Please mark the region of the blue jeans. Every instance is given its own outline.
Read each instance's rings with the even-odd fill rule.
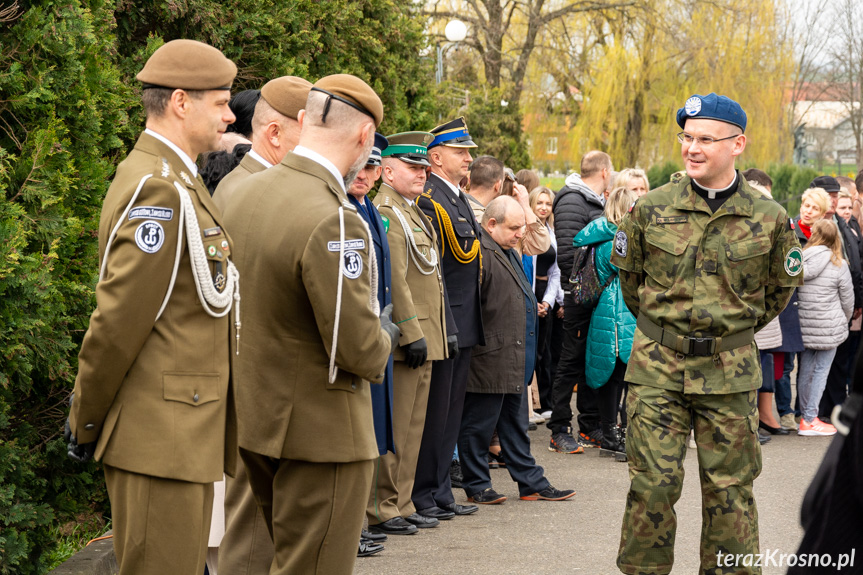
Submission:
[[[781,416],[794,412],[791,406],[791,401],[792,397],[791,392],[790,377],[794,367],[794,359],[797,354],[792,352],[784,352],[783,376],[775,382],[775,400],[778,413]]]
[[[800,355],[800,364],[797,381],[797,387],[801,416],[804,420],[811,423],[817,416],[820,400],[825,388],[831,365],[836,353],[836,348],[828,350],[819,350],[805,349]]]

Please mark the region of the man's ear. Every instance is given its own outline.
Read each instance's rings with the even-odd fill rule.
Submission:
[[[172,114],[180,118],[185,118],[189,110],[191,103],[191,99],[188,93],[181,89],[177,89],[172,92],[167,108],[172,112]]]
[[[273,147],[277,148],[281,147],[280,137],[281,131],[281,126],[277,121],[273,121],[268,124],[265,128],[265,137]]]
[[[366,122],[361,125],[359,138],[358,143],[360,147],[364,147],[371,136],[372,140],[374,138],[375,128],[374,123],[370,122]]]
[[[503,182],[503,180],[498,180],[495,184],[493,188],[495,195],[496,196],[500,195],[501,189]]]
[[[438,166],[442,165],[441,157],[439,151],[435,150],[431,150],[433,151],[428,151],[427,156],[430,161],[431,161],[432,165]]]
[[[303,109],[298,112],[297,120],[301,129],[302,129],[303,124],[306,113],[306,109]]]

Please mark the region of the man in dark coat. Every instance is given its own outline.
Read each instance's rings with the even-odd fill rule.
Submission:
[[[483,261],[482,306],[486,344],[476,346],[473,350],[459,440],[459,450],[464,476],[463,486],[469,501],[482,504],[500,504],[507,499],[491,487],[487,456],[489,443],[496,427],[510,475],[518,484],[520,499],[557,501],[570,498],[576,493],[571,490],[559,490],[551,486],[530,452],[526,393],[534,372],[537,337],[537,302],[530,282],[524,273],[516,247],[524,234],[525,220],[524,210],[512,197],[502,196],[490,201],[483,215],[482,222],[485,232],[481,237]]]
[[[484,343],[480,311],[480,281],[481,263],[479,241],[481,229],[459,183],[467,176],[472,158],[469,150],[475,147],[462,117],[430,130],[436,137],[428,146],[428,157],[431,164],[431,174],[416,205],[430,218],[438,238],[448,307],[452,311],[447,317],[448,359],[433,364],[425,425],[419,455],[412,499],[419,514],[440,519],[477,512],[477,506],[456,505],[451,489],[449,469],[459,432],[472,347]]]
[[[573,437],[571,425],[572,416],[571,401],[574,385],[580,383],[577,396],[579,435],[583,442],[598,447],[600,438],[598,411],[593,391],[585,385],[585,344],[592,310],[575,305],[568,280],[571,274],[574,252],[573,239],[589,222],[602,215],[604,207],[604,192],[611,186],[612,162],[608,155],[599,151],[589,151],[582,159],[580,168],[581,174],[573,174],[568,177],[565,185],[554,198],[553,209],[561,282],[564,289],[564,337],[563,348],[552,388],[552,417],[546,425],[552,432],[549,450],[564,453],[580,453],[584,450]]]

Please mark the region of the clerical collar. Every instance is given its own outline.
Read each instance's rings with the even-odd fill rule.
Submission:
[[[721,189],[714,189],[703,186],[694,179],[692,179],[693,189],[703,197],[706,196],[706,198],[711,200],[729,198],[736,190],[738,185],[739,175],[735,169],[735,176],[732,182],[728,187]]]

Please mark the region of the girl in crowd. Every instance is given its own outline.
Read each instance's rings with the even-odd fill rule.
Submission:
[[[627,363],[630,355],[636,320],[624,303],[617,268],[610,263],[612,244],[618,226],[637,197],[635,193],[624,187],[617,187],[610,193],[604,209],[604,215],[591,222],[576,235],[574,242],[575,246],[595,245],[594,263],[600,285],[604,285],[612,277],[611,281],[603,292],[592,315],[587,337],[585,371],[587,386],[597,390],[601,427],[603,436],[600,448],[600,455],[609,456],[614,455],[617,460],[625,461],[624,435],[617,424],[617,416],[626,385],[624,379]]]
[[[800,324],[805,350],[801,353],[797,387],[801,413],[798,435],[832,435],[836,433],[836,428],[817,419],[819,403],[836,349],[848,337],[848,324],[853,311],[854,297],[849,265],[842,259],[842,245],[838,227],[830,220],[818,220],[810,228],[810,237],[803,253],[804,267],[804,285],[798,289]]]
[[[551,245],[545,253],[534,257],[534,290],[538,303],[538,330],[536,372],[540,403],[537,410],[541,412],[541,416],[546,419],[551,416],[552,402],[551,396],[553,372],[552,329],[556,312],[554,307],[562,305],[563,295],[560,279],[560,271],[556,262],[557,246],[554,232],[552,208],[554,192],[546,187],[535,187],[530,193],[529,200],[530,206],[541,223],[548,229]]]
[[[643,170],[634,168],[627,168],[618,173],[615,179],[614,187],[624,187],[635,194],[636,198],[639,198],[647,193],[650,189],[650,185],[646,174]]]

